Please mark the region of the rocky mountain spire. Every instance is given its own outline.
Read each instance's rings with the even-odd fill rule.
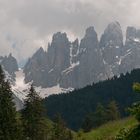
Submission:
[[[119,23],[117,22],[113,22],[109,24],[105,30],[102,36],[101,35],[100,45],[101,49],[102,47],[117,46],[122,47],[123,45],[123,36],[121,27]]]
[[[110,71],[106,72],[111,75],[108,77],[112,77],[114,75],[118,75],[119,73],[119,64],[120,58],[122,54],[123,46],[123,36],[120,24],[117,22],[113,22],[109,24],[105,30],[102,36],[101,35],[100,46],[102,52],[102,56],[103,58],[104,64],[106,64],[108,68],[106,68]]]
[[[140,46],[140,29],[136,29],[135,27],[129,27],[131,26],[127,27],[126,34],[125,49],[123,52],[123,54],[121,58],[121,59],[120,63],[121,61],[120,71],[121,73],[125,73],[129,71],[129,72],[136,68],[140,68],[140,48],[139,50]]]
[[[68,38],[66,33],[58,32],[54,34],[52,38],[52,42],[48,46],[48,51],[46,52],[41,48],[31,57],[25,66],[24,70],[25,74],[25,82],[29,82],[33,81],[35,86],[52,87],[58,85],[63,88],[70,88],[68,87],[77,88],[81,88],[87,85],[109,78],[113,77],[115,75],[129,71],[135,68],[140,68],[140,54],[139,50],[140,46],[140,30],[138,30],[133,27],[128,27],[126,35],[126,42],[123,46],[123,35],[121,27],[118,22],[112,22],[107,26],[102,35],[99,42],[97,34],[95,30],[92,26],[86,29],[84,37],[79,41],[77,38],[74,42],[70,42]]]
[[[77,56],[76,54],[77,58],[76,60],[72,65],[72,66],[66,69],[63,73],[63,75],[60,84],[63,87],[68,88],[66,87],[80,88],[98,81],[102,79],[102,81],[105,77],[103,73],[104,73],[104,66],[101,55],[99,47],[99,44],[96,31],[95,32],[94,27],[90,27],[86,29],[85,35],[81,41],[79,47],[77,44],[76,48],[79,48],[78,51]],[[74,48],[74,46],[71,47]]]

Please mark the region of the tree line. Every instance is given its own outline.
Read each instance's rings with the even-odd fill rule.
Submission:
[[[118,77],[114,77],[105,81],[102,81],[98,83],[93,83],[93,84],[81,89],[76,89],[73,91],[67,94],[52,95],[45,99],[44,100],[45,107],[47,108],[47,116],[51,119],[53,120],[56,113],[59,112],[63,118],[66,122],[69,128],[76,130],[80,129],[86,116],[92,112],[96,112],[96,108],[98,103],[101,103],[105,108],[111,101],[115,100],[118,105],[119,110],[121,119],[122,117],[126,117],[130,114],[125,110],[129,107],[130,107],[133,102],[138,101],[140,100],[140,94],[135,94],[135,93],[132,88],[133,83],[138,82],[140,82],[140,69],[135,69],[137,70],[134,70],[130,73],[122,74]]]

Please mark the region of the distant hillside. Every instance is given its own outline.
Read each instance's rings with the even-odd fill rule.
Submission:
[[[132,91],[132,86],[134,82],[140,82],[140,69],[136,69],[138,70],[134,70],[130,73],[128,73],[125,75],[121,74],[119,78],[115,77],[109,80],[108,80],[91,85],[93,86],[88,86],[82,89],[78,90],[76,90],[68,94],[53,95],[45,99],[45,105],[47,109],[47,114],[52,120],[56,113],[60,113],[66,122],[68,126],[69,127],[73,129],[78,129],[80,128],[85,117],[88,113],[93,112],[94,112],[96,107],[99,102],[103,104],[105,107],[111,100],[115,100],[118,103],[120,111],[122,116],[124,116],[128,115],[126,112],[126,108],[131,105],[134,101],[140,100],[140,95],[138,94],[134,94],[133,89]]]
[[[110,122],[96,129],[91,131],[92,132],[87,133],[83,133],[81,134],[81,138],[85,140],[114,140],[115,136],[118,134],[121,129],[126,128],[130,128],[138,123],[137,122],[134,118],[127,118],[125,119],[124,119],[117,121]]]

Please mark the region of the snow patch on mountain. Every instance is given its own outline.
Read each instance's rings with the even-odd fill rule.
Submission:
[[[70,67],[69,67],[63,71],[61,72],[67,74],[73,70],[74,68],[80,64],[79,60],[78,62],[74,63],[72,63]]]
[[[25,76],[22,69],[18,71],[14,74],[16,75],[15,79],[15,83],[16,84],[12,85],[12,90],[17,97],[21,100],[23,101],[26,97],[27,95],[27,89],[29,88],[29,84],[25,84],[24,79]]]
[[[52,69],[47,73],[50,73],[54,71],[54,69]]]
[[[16,72],[16,79],[15,84],[16,82],[15,87],[17,88],[21,88],[19,89],[24,90],[28,88],[29,84],[25,84],[24,80],[25,76],[25,73],[24,75],[23,70],[20,70]]]
[[[36,91],[39,93],[40,97],[44,98],[50,96],[48,95],[57,94],[66,93],[70,91],[71,91],[75,90],[73,88],[69,88],[67,89],[61,88],[59,84],[57,84],[57,85],[50,88],[49,88],[35,87]]]
[[[124,59],[133,52],[130,51],[130,49],[125,55],[120,57],[120,60],[116,63],[119,65],[121,65],[123,59]]]
[[[25,79],[25,75],[22,69],[21,69],[15,73],[16,75],[15,82],[16,83],[12,85],[12,91],[14,92],[15,96],[19,98],[22,101],[24,101],[24,98],[25,100],[28,93],[28,91],[32,82],[28,83],[27,85],[24,80]],[[48,88],[42,88],[41,86],[39,87],[35,87],[36,92],[40,95],[41,98],[44,98],[49,96],[50,95],[55,94],[66,93],[75,89],[71,88],[69,88],[67,89],[61,88],[59,84],[56,84],[58,85]]]
[[[140,42],[140,39],[138,38],[134,38],[135,43],[136,42]]]

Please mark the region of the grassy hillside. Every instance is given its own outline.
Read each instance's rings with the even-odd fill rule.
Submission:
[[[114,140],[114,138],[122,128],[128,128],[133,126],[137,124],[137,121],[133,118],[128,118],[124,119],[116,121],[110,122],[92,131],[88,133],[82,133],[80,138],[76,138],[76,140]]]

